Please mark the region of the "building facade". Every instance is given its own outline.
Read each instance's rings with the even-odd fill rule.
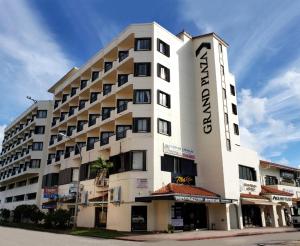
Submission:
[[[285,226],[294,199],[298,197],[296,190],[284,189],[278,184],[273,185],[274,166],[260,160],[256,152],[240,146],[238,110],[234,76],[230,72],[228,64],[227,43],[214,33],[193,37],[185,32],[174,35],[156,23],[130,25],[114,40],[79,69],[73,68],[48,90],[53,96],[53,104],[47,119],[50,123],[49,138],[45,139],[48,148],[47,159],[40,182],[41,192],[37,195],[42,209],[51,210],[58,208],[67,209],[74,213],[77,191],[79,186],[79,205],[77,227],[105,227],[109,229],[125,231],[165,231],[171,228],[176,230],[215,229],[226,230],[258,226]],[[99,157],[112,163],[113,167],[106,172],[99,172],[92,167]],[[294,185],[298,185],[298,178],[296,174]],[[280,175],[289,176],[279,171],[278,181]]]
[[[41,185],[43,173],[43,169],[46,163],[47,159],[51,115],[53,106],[52,101],[39,101],[30,107],[10,124],[5,129],[0,160],[1,165],[0,168],[0,208],[4,208],[12,210],[17,206],[23,204],[34,204],[40,207]]]

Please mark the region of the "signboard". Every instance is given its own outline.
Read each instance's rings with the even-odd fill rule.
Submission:
[[[46,205],[42,205],[42,209],[54,209],[58,206],[55,204],[44,204]]]
[[[137,178],[136,181],[136,188],[148,188],[148,180],[144,178]]]
[[[176,227],[180,227],[184,226],[183,221],[183,219],[172,219],[171,222],[172,226]]]
[[[283,196],[273,195],[272,194],[271,199],[273,202],[292,202],[292,197]]]
[[[172,176],[172,183],[182,184],[189,185],[195,185],[195,177],[191,176],[173,176],[173,173]]]
[[[230,199],[225,199],[213,197],[212,198],[208,197],[194,196],[176,196],[175,194],[174,199],[177,201],[185,202],[187,201],[192,202],[209,203],[232,203],[232,200]]]
[[[43,197],[46,198],[53,199],[57,199],[58,197],[58,187],[45,187],[44,189],[44,193]]]
[[[188,159],[195,160],[195,156],[194,151],[190,149],[177,146],[164,143],[163,146],[163,150],[165,154],[174,155],[180,157],[186,158]]]
[[[240,192],[243,193],[257,193],[258,195],[259,191],[258,188],[259,188],[257,184],[255,183],[257,182],[255,182],[240,180]]]

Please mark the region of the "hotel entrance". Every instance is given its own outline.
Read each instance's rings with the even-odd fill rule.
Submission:
[[[206,204],[184,203],[175,203],[172,207],[171,215],[172,217],[172,226],[173,224],[175,230],[191,230],[207,228],[207,209],[205,205]]]

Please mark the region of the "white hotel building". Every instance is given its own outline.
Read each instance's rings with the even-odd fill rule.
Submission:
[[[227,52],[228,44],[214,33],[193,37],[184,32],[174,35],[156,23],[130,25],[114,40],[79,69],[73,68],[61,79],[49,89],[53,96],[54,103],[47,163],[44,170],[41,198],[41,206],[45,209],[54,209],[60,207],[74,210],[76,189],[79,173],[80,185],[80,201],[77,225],[85,227],[105,226],[105,228],[126,231],[165,231],[171,227],[181,230],[190,230],[200,228],[227,230],[252,226],[284,226],[286,208],[291,205],[291,194],[278,187],[261,186],[260,161],[256,152],[240,146],[239,125],[234,75],[229,72]],[[99,157],[114,163],[113,167],[107,176],[98,177],[90,169],[91,163]]]
[[[50,121],[52,114],[53,105],[52,101],[39,101],[30,107],[10,124],[5,129],[0,158],[0,208],[4,208],[12,210],[17,206],[23,204],[34,204],[40,207],[41,186],[43,170],[47,160],[47,156],[50,127]]]

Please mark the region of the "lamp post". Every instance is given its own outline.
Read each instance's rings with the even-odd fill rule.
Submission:
[[[80,187],[80,169],[82,162],[82,157],[80,144],[79,146],[78,143],[75,142],[75,147],[78,148],[80,157],[80,163],[78,171],[78,179],[76,189],[75,204],[74,215],[74,219],[73,228],[76,228],[77,226],[77,222],[78,206],[79,195]],[[70,137],[62,133],[57,133],[60,135],[69,139],[71,139]]]

